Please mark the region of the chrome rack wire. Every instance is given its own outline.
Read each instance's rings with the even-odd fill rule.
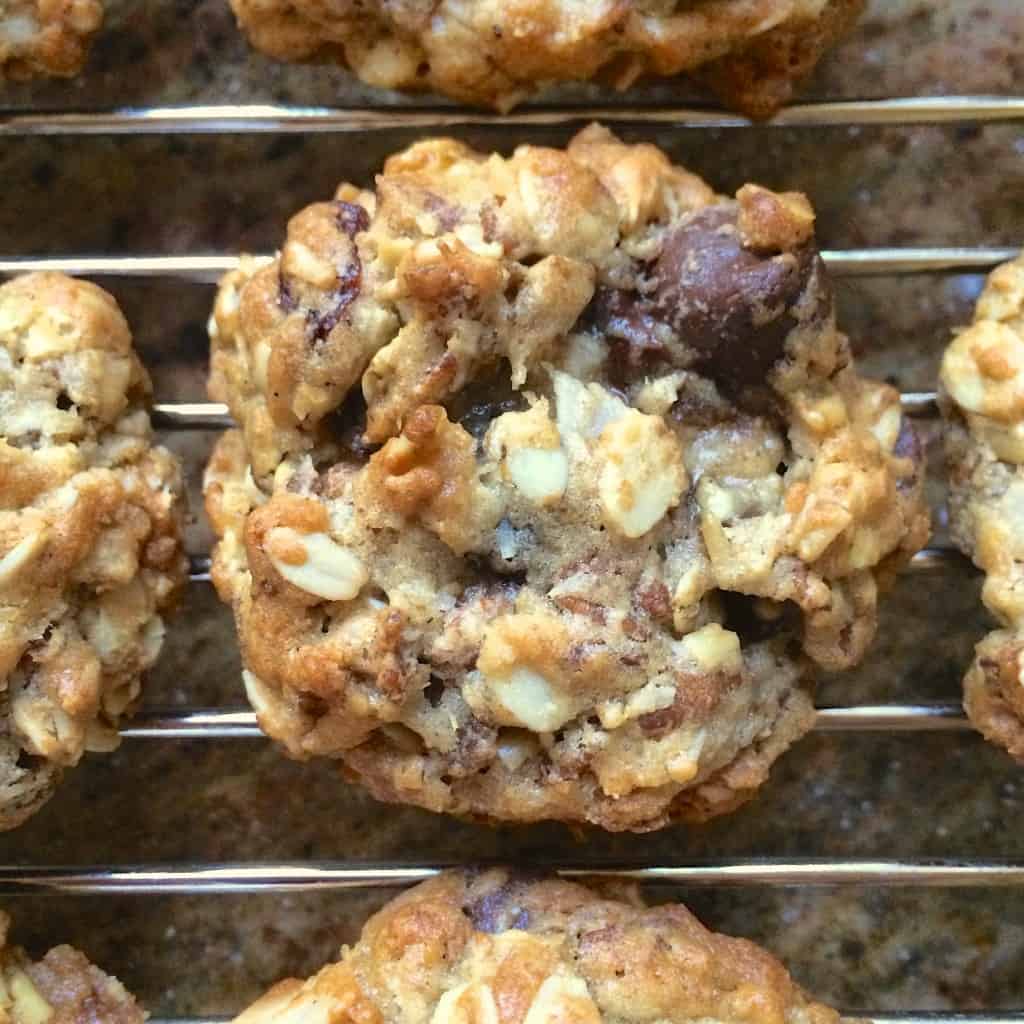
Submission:
[[[36,257],[0,257],[0,276],[35,271],[55,271],[69,274],[103,277],[146,277],[169,278],[202,283],[215,283],[223,274],[236,268],[240,259],[236,254],[205,254],[167,255]],[[822,256],[832,273],[838,276],[855,277],[920,274],[984,272],[1016,256],[1020,249],[1008,247],[880,247],[857,249],[822,250]],[[261,261],[270,261],[271,255],[264,254],[254,257]]]
[[[972,728],[957,703],[937,703],[864,705],[848,707],[827,707],[818,709],[814,729],[822,733],[895,732],[971,732]],[[256,713],[242,708],[202,709],[151,708],[138,712],[119,733],[125,739],[200,740],[265,739],[265,735],[258,726]]]
[[[64,867],[0,866],[0,894],[44,889],[79,894],[228,894],[318,891],[406,887],[427,880],[454,864],[425,865],[355,864],[348,862],[286,862],[278,863],[232,863],[196,865]],[[711,860],[667,867],[639,865],[531,865],[532,870],[546,870],[568,879],[600,879],[694,888],[757,885],[767,887],[818,886],[847,886],[949,888],[1014,887],[1024,886],[1024,864],[993,860],[761,859]]]
[[[703,128],[748,128],[752,123],[746,118],[714,108],[658,106],[625,109],[601,106],[527,107],[505,115],[454,106],[398,106],[390,108],[343,108],[258,105],[204,105],[136,108],[91,112],[0,110],[0,137],[39,135],[265,133],[331,133],[404,128],[443,130],[458,126],[547,127],[594,120],[608,123]],[[930,124],[1024,119],[1024,100],[1016,96],[956,96],[841,101],[798,104],[780,111],[768,126],[805,127]]]

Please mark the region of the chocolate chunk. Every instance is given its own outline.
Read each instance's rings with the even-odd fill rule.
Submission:
[[[636,370],[648,369],[654,364],[666,358],[667,351],[664,341],[658,334],[659,320],[635,294],[612,288],[601,287],[596,292],[587,313],[587,318],[606,338],[609,344],[612,363],[618,365],[622,381],[634,375]]]
[[[278,306],[285,314],[293,312],[298,307],[298,303],[291,289],[290,284],[279,265],[278,272]]]
[[[365,208],[358,204],[341,201],[334,201],[338,227],[352,240],[358,232],[367,230],[369,226],[369,216]]]
[[[907,418],[903,417],[900,430],[894,448],[894,455],[899,458],[911,460],[914,468],[909,475],[899,477],[896,482],[897,490],[901,493],[906,493],[915,487],[922,471],[924,462],[924,449],[919,435],[913,424]]]
[[[689,217],[667,235],[652,271],[656,286],[650,303],[655,313],[674,330],[681,341],[701,355],[696,369],[713,379],[727,393],[734,395],[763,385],[770,368],[784,356],[786,338],[797,322],[793,312],[821,258],[813,247],[807,246],[795,252],[772,255],[744,250],[736,224],[736,206],[730,203],[709,207]]]
[[[513,929],[526,930],[529,926],[529,914],[517,901],[521,887],[513,882],[507,882],[462,908],[470,919],[475,929],[485,933],[494,934]]]
[[[331,304],[327,311],[310,309],[306,315],[307,330],[311,342],[315,344],[324,341],[345,315],[348,308],[358,296],[361,288],[362,266],[358,250],[353,243],[351,260],[338,270],[338,286],[330,296]],[[369,216],[362,206],[338,200],[335,204],[339,228],[352,240],[359,231],[369,228]],[[285,294],[282,286],[281,297]]]

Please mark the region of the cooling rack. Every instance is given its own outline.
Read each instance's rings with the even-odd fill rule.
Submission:
[[[532,108],[505,118],[447,107],[386,110],[222,105],[136,109],[94,113],[0,112],[0,137],[226,133],[355,133],[400,127],[436,130],[461,125],[565,126],[589,120],[666,127],[742,129],[747,121],[721,111],[692,108]],[[432,876],[445,864],[249,863],[206,864],[63,866],[0,865],[0,893],[52,890],[70,894],[216,894],[366,889],[409,885]],[[664,865],[625,863],[608,867],[550,865],[564,877],[599,876],[676,886],[805,886],[1024,887],[1024,864],[988,859],[954,860],[810,859],[806,860],[736,859]],[[788,108],[774,123],[791,127],[930,124],[1024,121],[1024,99],[982,96],[948,96],[916,99],[810,103]],[[35,270],[54,270],[100,278],[161,278],[208,285],[236,265],[237,256],[225,252],[180,255],[140,254],[126,256],[84,255],[0,258],[0,276]],[[966,245],[953,247],[827,249],[823,255],[834,275],[852,277],[983,272],[1016,254],[1015,249]],[[265,741],[249,709],[230,708],[144,709],[121,732],[127,740]],[[864,704],[819,709],[815,729],[826,732],[958,732],[970,729],[958,703]],[[159,431],[220,431],[232,423],[224,405],[199,401],[156,404],[152,420]],[[1024,1010],[998,1013],[876,1012],[860,1011],[878,1024],[994,1024],[1024,1021]],[[963,557],[950,548],[932,547],[917,554],[905,572],[973,571]],[[906,391],[901,397],[907,415],[931,419],[937,414],[934,393]],[[206,551],[190,555],[191,586],[209,584],[209,557]],[[202,1024],[227,1018],[151,1018],[153,1024]]]

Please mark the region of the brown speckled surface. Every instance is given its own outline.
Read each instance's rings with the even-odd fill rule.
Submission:
[[[25,864],[310,859],[433,861],[502,856],[526,863],[637,860],[669,864],[705,857],[1001,857],[1024,860],[1024,775],[999,752],[968,735],[812,736],[780,762],[771,782],[750,807],[709,827],[638,837],[571,834],[560,827],[485,830],[420,812],[381,807],[340,781],[332,765],[289,763],[267,743],[128,742],[112,757],[87,759],[38,818],[0,840],[0,862]],[[281,237],[287,215],[346,178],[366,182],[383,156],[415,135],[391,130],[353,140],[351,136],[4,139],[0,151],[0,254],[268,249]],[[1024,124],[902,128],[629,131],[657,142],[726,191],[749,179],[809,192],[817,207],[822,245],[1020,243],[1024,234]],[[1024,890],[749,889],[682,893],[709,925],[763,942],[820,998],[853,1009],[1024,1009]],[[385,893],[185,897],[34,895],[6,898],[21,940],[35,949],[71,940],[132,987],[155,1015],[230,1013],[284,973],[312,971],[348,940]],[[403,102],[356,87],[339,70],[280,67],[245,50],[222,0],[114,0],[87,74],[75,82],[0,89],[0,105],[23,108],[98,107],[130,103],[277,101],[300,103]],[[806,92],[818,98],[982,92],[1020,95],[1024,87],[1024,5],[1015,0],[875,0],[865,21],[822,67]],[[822,683],[821,703],[954,698],[973,642],[985,630],[976,581],[948,573],[902,580],[886,606],[875,651],[861,670]],[[980,281],[976,275],[843,281],[839,288],[842,318],[866,366],[907,389],[929,388],[949,328],[967,318]],[[178,283],[117,281],[112,287],[126,308],[161,399],[200,399],[210,287]],[[151,704],[230,705],[243,700],[228,616],[205,586],[193,587],[146,692]],[[565,132],[482,128],[460,133],[479,145],[506,149],[523,140],[564,140]],[[174,438],[196,477],[209,438],[194,433]],[[664,84],[639,91],[634,99],[685,101],[686,88]],[[564,102],[593,101],[597,94],[581,87],[560,93]],[[191,531],[195,550],[207,543],[199,521]]]

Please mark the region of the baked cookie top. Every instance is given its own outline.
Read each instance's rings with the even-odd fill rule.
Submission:
[[[16,79],[28,78],[37,75],[72,76],[80,71],[87,57],[89,42],[102,23],[103,7],[101,0],[5,0],[0,6],[0,81],[5,77]]]
[[[22,949],[8,944],[9,916],[0,910],[0,1020],[7,1024],[144,1024],[146,1015],[120,982],[91,964],[82,953],[66,945],[53,948],[39,962],[32,962]]]
[[[774,957],[753,943],[708,931],[681,903],[646,907],[632,887],[613,898],[564,881],[520,879],[502,870],[448,872],[396,898],[368,921],[358,942],[309,980],[283,980],[235,1020],[235,1024],[291,1020],[312,1024],[329,1021],[359,1021],[365,1024],[522,1024],[555,1020],[578,1024],[711,1020],[729,1024],[839,1024],[837,1012],[808,998]]]
[[[149,379],[132,349],[129,328],[111,296],[94,285],[57,274],[30,274],[0,286],[0,693],[0,828],[14,827],[48,797],[62,766],[74,765],[86,750],[103,751],[118,745],[117,720],[138,698],[141,673],[155,661],[165,633],[160,613],[185,579],[186,567],[181,545],[182,495],[180,468],[172,454],[154,445],[148,413]]]
[[[946,450],[950,489],[950,520],[954,541],[986,575],[981,595],[986,606],[1006,629],[994,632],[979,645],[974,663],[965,680],[965,706],[973,722],[986,736],[1007,748],[1024,763],[1024,688],[1021,684],[1021,651],[1024,647],[1024,256],[993,270],[977,303],[973,323],[958,332],[944,354],[941,369],[940,403],[946,422]]]
[[[795,85],[811,71],[822,53],[851,26],[863,8],[865,0],[596,0],[584,4],[560,0],[445,0],[427,5],[419,0],[375,0],[354,4],[325,4],[319,0],[231,0],[240,25],[255,47],[281,60],[332,59],[345,64],[371,86],[414,91],[431,90],[468,103],[507,110],[550,82],[601,79],[623,89],[645,74],[666,76],[695,71],[730,105],[756,117],[768,117],[791,98]]]
[[[892,388],[858,378],[834,318],[826,273],[813,242],[813,213],[805,197],[747,185],[728,200],[648,145],[628,146],[593,126],[562,151],[523,146],[506,160],[442,139],[419,143],[389,160],[372,193],[349,187],[293,217],[281,255],[267,266],[248,261],[222,282],[212,319],[211,396],[228,404],[241,429],[220,442],[206,474],[207,507],[219,536],[212,574],[222,596],[234,604],[250,695],[264,728],[296,756],[335,755],[379,797],[497,819],[591,821],[612,829],[657,827],[674,818],[700,819],[727,810],[754,792],[774,759],[814,721],[806,675],[809,661],[832,670],[856,663],[872,639],[878,586],[927,535],[914,438]]]

